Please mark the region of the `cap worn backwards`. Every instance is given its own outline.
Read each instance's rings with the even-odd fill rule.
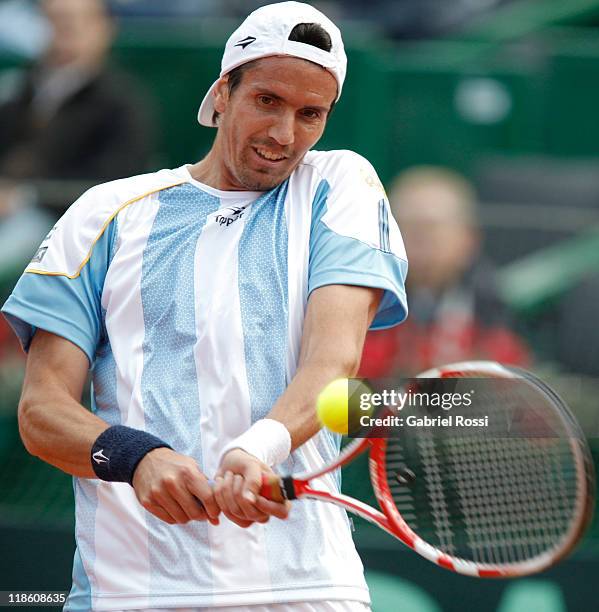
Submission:
[[[200,124],[210,127],[217,127],[213,121],[214,111],[214,91],[219,79],[238,66],[257,59],[270,56],[292,56],[311,61],[322,66],[331,72],[336,79],[338,85],[337,100],[339,99],[346,73],[347,61],[340,31],[335,24],[322,13],[310,5],[293,1],[288,1],[264,6],[252,12],[227,41],[222,59],[220,76],[209,89],[203,100],[198,113],[198,120]],[[302,23],[315,23],[321,26],[329,35],[332,43],[331,50],[327,51],[305,43],[289,40],[290,34],[294,27]]]

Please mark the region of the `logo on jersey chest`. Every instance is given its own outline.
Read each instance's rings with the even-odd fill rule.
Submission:
[[[242,218],[245,211],[246,206],[240,207],[231,206],[224,209],[222,213],[217,215],[215,218],[216,223],[223,227],[229,227],[233,223],[238,220]]]

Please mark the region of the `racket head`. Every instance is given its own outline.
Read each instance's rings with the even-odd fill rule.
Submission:
[[[565,557],[579,541],[592,518],[595,476],[590,451],[576,420],[562,399],[547,385],[530,372],[483,361],[453,364],[423,373],[418,378],[457,378],[489,381],[489,390],[484,402],[473,402],[473,418],[492,410],[495,416],[518,416],[508,436],[504,428],[496,431],[480,428],[405,428],[392,438],[373,441],[370,454],[371,479],[376,496],[394,534],[421,555],[443,567],[467,575],[483,577],[515,577],[542,571]]]

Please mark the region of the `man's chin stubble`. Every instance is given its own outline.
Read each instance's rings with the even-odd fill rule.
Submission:
[[[274,177],[264,173],[263,177],[256,176],[257,172],[251,175],[244,173],[239,177],[242,185],[249,191],[268,191],[278,186],[288,178],[288,175],[280,177]]]

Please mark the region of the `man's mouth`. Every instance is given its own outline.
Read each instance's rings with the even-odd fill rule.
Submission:
[[[253,147],[253,149],[259,157],[266,161],[273,162],[279,162],[283,160],[287,159],[287,156],[281,153],[275,153],[261,147]]]

